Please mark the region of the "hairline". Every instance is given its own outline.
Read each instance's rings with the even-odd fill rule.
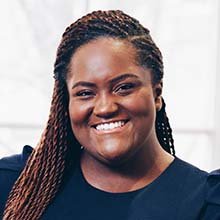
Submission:
[[[139,58],[140,55],[139,54],[138,49],[132,41],[138,38],[144,37],[146,35],[137,35],[124,37],[116,36],[112,36],[107,34],[103,34],[87,41],[78,46],[71,55],[68,63],[66,67],[65,80],[67,83],[69,73],[70,65],[71,61],[74,56],[74,55],[79,49],[88,44],[91,43],[95,42],[101,39],[117,40],[129,45],[130,46],[131,46],[134,51],[135,55],[134,53],[135,58],[134,60],[134,64],[137,65],[145,70],[146,70],[150,71],[151,75],[151,81],[152,85],[154,85],[159,83],[161,82],[155,83],[153,79],[154,78],[153,74],[154,74],[152,69],[148,67],[147,67],[140,63]],[[161,80],[162,82],[162,79]]]

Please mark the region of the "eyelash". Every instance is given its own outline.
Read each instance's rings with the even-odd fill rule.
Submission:
[[[129,94],[132,90],[133,88],[134,90],[135,84],[133,83],[123,83],[116,87],[116,90],[115,88],[114,93],[119,93],[119,95],[125,95]],[[94,96],[95,96],[94,92],[93,92],[89,90],[83,90],[78,92],[74,95],[82,99],[88,99]]]
[[[76,93],[77,98],[78,97],[81,97],[85,99],[88,98],[89,98],[95,94],[91,91],[87,90],[83,90]]]
[[[116,89],[116,92],[120,92],[118,93],[123,94],[125,95],[130,92],[131,92],[132,89],[134,89],[135,85],[134,83],[122,83],[124,84],[120,84]]]

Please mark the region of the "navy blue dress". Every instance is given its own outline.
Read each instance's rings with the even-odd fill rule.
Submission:
[[[100,190],[90,185],[85,179],[82,173],[79,162],[74,171],[68,175],[70,175],[68,179],[62,187],[45,211],[41,219],[46,220],[68,220],[72,219],[81,220],[173,220],[195,220],[199,219],[206,220],[220,220],[220,172],[216,171],[209,174],[187,163],[176,157],[166,170],[150,184],[138,190],[124,193],[111,193]],[[0,219],[2,219],[3,210],[9,193],[13,185],[24,167],[28,157],[32,151],[31,146],[24,146],[22,154],[4,158],[0,160]]]

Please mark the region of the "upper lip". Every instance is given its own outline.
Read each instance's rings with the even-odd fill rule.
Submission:
[[[96,122],[91,124],[91,127],[96,127],[98,125],[108,123],[112,123],[120,121],[124,121],[127,122],[130,120],[128,119],[113,119],[115,120],[102,121]]]

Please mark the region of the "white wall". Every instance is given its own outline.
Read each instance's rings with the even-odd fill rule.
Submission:
[[[1,104],[0,113],[0,157],[14,153],[20,152],[24,144],[36,145],[48,116],[53,83],[52,75],[56,49],[65,27],[84,14],[93,10],[102,9],[120,9],[140,20],[145,26],[151,30],[151,34],[163,53],[165,66],[164,95],[167,105],[167,113],[173,128],[176,150],[178,156],[206,170],[210,170],[220,167],[220,152],[219,148],[220,140],[220,117],[218,113],[220,109],[219,87],[220,78],[217,74],[220,70],[219,58],[220,44],[219,14],[220,8],[218,0],[125,0],[108,0],[93,0],[87,1],[65,0],[61,1],[55,0],[35,0],[9,1],[5,0],[0,2],[0,24],[1,28],[0,37],[0,63],[1,67],[0,76],[0,100]]]

